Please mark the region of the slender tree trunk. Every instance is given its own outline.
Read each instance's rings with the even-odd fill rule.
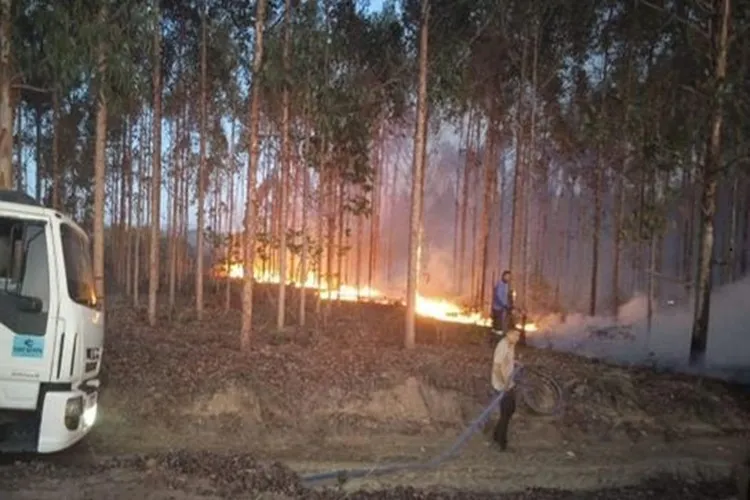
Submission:
[[[235,261],[234,257],[235,243],[234,218],[235,203],[235,184],[234,180],[236,175],[234,149],[235,139],[236,121],[232,117],[230,136],[230,140],[228,149],[229,171],[228,169],[229,181],[227,225],[227,240],[226,244],[227,250],[225,258],[226,260],[226,270],[227,274],[225,292],[225,312],[229,312],[231,305],[231,287],[232,281],[231,272]]]
[[[478,257],[478,252],[481,246],[478,242],[478,225],[480,210],[480,200],[479,193],[481,178],[481,165],[476,163],[473,174],[475,175],[474,184],[476,187],[476,191],[473,196],[474,202],[471,215],[471,238],[472,246],[470,266],[470,275],[471,281],[470,290],[472,301],[472,306],[477,307],[478,273],[477,264],[482,261]]]
[[[603,190],[604,162],[603,154],[604,146],[600,138],[597,147],[597,154],[596,163],[594,171],[594,180],[593,193],[594,195],[592,245],[591,272],[589,316],[596,316],[598,287],[599,256],[600,238],[602,219]],[[608,63],[608,58],[605,54],[603,62],[603,84],[607,83],[609,70]],[[602,121],[606,121],[607,111],[604,97],[602,97],[599,116],[601,117]],[[609,47],[608,39],[605,43],[606,47],[605,53],[608,53]]]
[[[197,241],[196,256],[197,260],[195,281],[196,293],[196,312],[198,321],[202,320],[204,303],[203,297],[204,261],[204,232],[206,176],[206,137],[208,133],[207,126],[207,62],[206,58],[207,46],[207,18],[204,10],[201,15],[200,82],[200,116],[199,171],[197,177],[198,181],[197,204]]]
[[[712,21],[714,42],[712,51],[716,51],[712,58],[715,68],[712,77],[713,91],[710,121],[710,134],[708,139],[707,154],[702,170],[701,223],[701,239],[698,258],[699,264],[698,271],[690,356],[691,365],[701,363],[705,353],[707,343],[710,312],[710,301],[712,282],[712,263],[714,247],[714,218],[716,210],[716,193],[721,157],[721,147],[729,39],[729,27],[731,7],[731,0],[715,0],[716,13]]]
[[[345,241],[344,239],[345,231],[344,222],[345,210],[344,206],[345,200],[345,181],[339,175],[338,184],[338,192],[335,212],[338,216],[338,223],[337,242],[336,247],[337,251],[336,260],[336,288],[337,292],[336,297],[338,302],[340,299],[341,288],[343,284],[343,273],[344,245]]]
[[[127,123],[128,131],[128,135],[131,140],[127,143],[128,157],[126,176],[127,192],[126,238],[126,263],[125,267],[126,281],[126,294],[129,298],[133,292],[132,271],[133,253],[132,230],[132,223],[133,205],[134,201],[133,196],[134,192],[133,187],[133,162],[134,164],[132,140],[134,131],[134,121],[132,117],[128,117]]]
[[[612,285],[612,313],[615,318],[619,315],[620,291],[619,285],[620,281],[620,265],[622,245],[623,213],[625,200],[622,174],[616,172],[615,189],[615,198],[613,252]]]
[[[740,173],[735,169],[733,169],[733,175],[730,176],[732,184],[731,191],[731,195],[730,218],[726,249],[724,258],[725,262],[724,283],[730,283],[734,280],[736,269],[736,252],[738,225],[739,207],[739,189]]]
[[[0,189],[13,189],[13,181],[12,155],[13,149],[13,109],[11,101],[11,89],[12,71],[11,60],[12,26],[11,0],[0,0],[0,7]]]
[[[405,347],[409,349],[414,347],[416,339],[415,322],[418,288],[418,273],[420,265],[418,257],[420,251],[419,242],[422,208],[422,193],[424,165],[427,137],[427,111],[428,42],[430,7],[430,0],[421,0],[419,63],[419,78],[417,108],[417,118],[414,135],[414,142],[411,207],[407,288],[405,338]]]
[[[52,156],[51,160],[53,173],[52,198],[52,206],[57,210],[61,210],[61,175],[59,161],[59,129],[60,113],[59,92],[56,87],[52,93],[53,104],[52,106],[53,110],[52,125],[53,129],[52,134]]]
[[[153,59],[154,63],[153,76],[153,106],[152,139],[153,143],[152,156],[151,219],[149,262],[149,282],[148,321],[151,326],[156,325],[157,299],[160,274],[159,270],[161,233],[160,228],[161,182],[161,95],[162,91],[161,72],[161,14],[157,13],[157,22],[154,32],[154,48]]]
[[[393,199],[393,204],[390,208],[389,213],[389,218],[391,222],[388,225],[388,240],[387,263],[386,269],[388,286],[390,286],[392,277],[393,256],[394,246],[394,228],[395,224],[392,223],[394,219],[394,205],[398,204],[399,196],[399,192],[396,185],[397,179],[398,169],[395,163],[392,166],[392,175],[390,192]]]
[[[171,211],[171,219],[169,239],[169,299],[168,297],[170,313],[174,310],[178,264],[178,249],[179,227],[180,223],[178,215],[180,212],[181,183],[183,182],[184,169],[182,165],[183,154],[182,153],[182,130],[185,125],[179,113],[176,118],[175,136],[177,139],[174,145],[173,180],[172,191],[173,191]]]
[[[142,227],[144,207],[144,191],[145,183],[144,179],[145,161],[145,148],[144,144],[146,137],[146,116],[143,116],[139,133],[139,138],[140,146],[138,166],[138,193],[136,213],[136,228],[133,271],[133,282],[134,286],[133,293],[133,305],[135,308],[139,307],[141,271],[141,242],[143,231]]]
[[[124,285],[125,278],[126,274],[125,269],[125,263],[127,258],[125,241],[126,237],[126,229],[125,224],[127,205],[127,189],[126,176],[128,156],[128,147],[127,126],[125,123],[122,127],[121,142],[120,146],[121,152],[121,167],[118,175],[119,179],[118,214],[116,228],[116,232],[113,236],[112,240],[115,247],[112,253],[113,259],[113,265],[116,271],[117,280],[119,285]]]
[[[495,129],[496,125],[495,120],[491,118],[488,123],[489,127],[486,136],[484,156],[485,179],[484,180],[484,195],[482,219],[481,240],[481,260],[479,280],[479,291],[477,305],[483,312],[486,299],[486,279],[488,266],[490,231],[490,227],[492,219],[491,215],[493,204],[493,192],[495,189],[496,159],[494,153]]]
[[[466,238],[469,201],[469,190],[470,178],[473,167],[474,159],[472,148],[473,127],[474,121],[481,122],[478,117],[478,113],[470,112],[465,150],[465,160],[463,180],[463,187],[462,202],[460,218],[460,235],[458,265],[458,292],[460,296],[464,294],[464,279],[466,268]]]
[[[356,217],[356,246],[355,269],[355,278],[358,300],[360,297],[360,291],[362,284],[361,279],[363,236],[364,229],[363,226],[363,216],[361,213],[357,213],[353,216]]]
[[[94,159],[95,179],[94,214],[94,277],[97,299],[101,309],[106,311],[104,276],[104,207],[106,163],[107,114],[108,110],[105,92],[106,58],[107,46],[102,42],[98,48],[97,61],[97,73],[98,77],[97,88],[96,133]],[[106,7],[101,7],[99,13],[100,22],[105,22],[107,15]]]
[[[326,188],[327,190],[325,164],[321,159],[321,167],[318,176],[318,201],[317,205],[318,209],[317,240],[317,256],[316,260],[317,272],[317,277],[319,288],[323,289],[324,280],[323,267],[323,260],[324,242],[326,219]],[[318,292],[315,307],[316,317],[321,318],[321,294]],[[330,290],[330,277],[326,275],[325,285],[325,289]],[[324,143],[322,151],[325,151],[325,140]]]
[[[518,269],[523,269],[523,264],[520,260],[521,254],[522,240],[523,190],[524,179],[522,170],[523,166],[522,152],[524,143],[522,122],[523,120],[523,93],[519,97],[515,114],[515,162],[513,182],[513,206],[511,226],[511,236],[509,262],[509,268],[513,277],[514,281],[523,282],[518,279]],[[521,76],[522,81],[526,74],[527,42],[523,41]]]
[[[308,212],[309,194],[309,174],[307,164],[307,155],[309,139],[309,131],[305,125],[305,134],[303,146],[303,156],[300,165],[302,172],[301,231],[302,239],[302,243],[300,265],[300,281],[301,279],[299,306],[299,325],[304,328],[306,321],[306,307],[308,264],[309,253],[308,232],[308,222],[309,216]]]
[[[336,288],[334,284],[334,252],[336,229],[335,204],[335,194],[334,173],[329,171],[326,177],[327,183],[327,200],[326,204],[327,220],[327,236],[326,263],[326,287],[331,294]],[[330,300],[326,306],[330,308]],[[331,168],[330,164],[327,168]]]
[[[282,102],[281,173],[279,188],[279,216],[280,222],[279,245],[279,265],[280,281],[278,289],[277,314],[276,328],[280,330],[284,328],[286,307],[287,255],[287,192],[291,159],[290,130],[290,95],[289,84],[291,76],[290,62],[292,18],[292,0],[285,0],[283,46],[283,57],[284,80],[282,94]]]
[[[257,167],[259,156],[259,144],[260,92],[259,86],[253,80],[251,90],[249,117],[249,141],[250,152],[248,160],[247,198],[245,222],[245,230],[243,287],[241,339],[241,349],[246,350],[250,347],[252,338],[253,288],[253,267],[255,256],[256,222],[257,215],[256,192]],[[256,4],[255,36],[254,53],[252,67],[252,80],[259,79],[262,71],[263,53],[263,38],[266,14],[267,0],[258,0]]]
[[[37,105],[35,111],[35,161],[36,165],[35,188],[35,199],[40,203],[42,195],[41,193],[43,162],[43,158],[42,154],[43,150],[42,143],[43,137],[42,133],[43,117],[41,105]]]
[[[372,215],[370,219],[369,263],[368,264],[368,286],[371,290],[373,286],[374,275],[380,276],[379,262],[380,242],[381,196],[383,188],[383,167],[384,120],[382,120],[378,128],[376,140],[376,155],[374,169],[373,188],[371,196],[372,200]]]
[[[456,162],[456,170],[454,216],[453,243],[452,268],[452,280],[454,293],[460,293],[459,279],[460,275],[459,247],[460,225],[461,199],[461,162]],[[462,120],[462,125],[461,136],[459,140],[459,145],[467,143],[463,135],[466,130],[468,137],[468,132]]]

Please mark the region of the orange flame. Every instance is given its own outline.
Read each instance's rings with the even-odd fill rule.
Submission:
[[[418,316],[433,318],[441,321],[464,324],[473,324],[481,326],[490,326],[491,320],[478,312],[468,312],[459,305],[442,298],[430,298],[417,294],[416,311]],[[358,301],[362,300],[381,303],[391,303],[400,301],[389,300],[385,294],[376,289],[365,286],[357,287],[343,284],[336,289],[330,290],[326,283],[319,283],[317,277],[313,272],[309,272],[304,284],[292,279],[287,279],[287,285],[297,288],[307,288],[317,290],[322,300]],[[227,266],[222,264],[216,273],[218,277],[234,279],[241,279],[244,275],[244,268],[242,263],[234,263]],[[261,283],[277,283],[281,282],[279,273],[259,270],[256,266],[255,275],[255,281]],[[534,323],[516,324],[517,329],[525,328],[525,332],[533,332],[538,329]],[[406,302],[401,300],[402,305]]]

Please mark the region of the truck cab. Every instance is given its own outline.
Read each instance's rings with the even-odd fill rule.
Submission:
[[[22,193],[0,190],[0,453],[50,453],[66,449],[84,437],[96,421],[100,371],[104,337],[104,316],[95,292],[89,237],[74,221],[57,211],[41,206],[32,198]]]

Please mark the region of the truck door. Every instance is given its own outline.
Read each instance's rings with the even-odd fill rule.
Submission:
[[[44,219],[26,218],[22,215],[4,215],[0,216],[0,409],[23,409],[32,410],[36,408],[40,383],[48,381],[55,350],[58,298],[56,288],[52,231],[49,221]]]

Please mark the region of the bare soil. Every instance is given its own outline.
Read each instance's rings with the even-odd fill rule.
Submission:
[[[147,326],[144,311],[116,300],[110,301],[100,421],[83,443],[61,454],[47,457],[0,457],[0,499],[94,499],[343,498],[627,499],[632,498],[728,499],[737,494],[733,473],[750,440],[750,394],[747,389],[708,379],[618,367],[552,351],[525,348],[519,354],[524,363],[554,376],[565,390],[565,411],[558,417],[536,417],[521,404],[511,426],[511,449],[503,453],[489,445],[488,429],[474,436],[460,456],[437,469],[329,483],[313,488],[302,485],[300,474],[415,460],[428,460],[448,447],[489,401],[489,368],[492,354],[484,330],[420,320],[416,351],[401,349],[403,310],[394,306],[367,304],[333,304],[326,321],[278,332],[268,328],[275,316],[272,302],[262,290],[255,310],[256,335],[251,353],[239,352],[239,312],[211,308],[200,323],[189,312],[163,315],[157,328]],[[291,297],[290,322],[295,323],[295,296]]]

